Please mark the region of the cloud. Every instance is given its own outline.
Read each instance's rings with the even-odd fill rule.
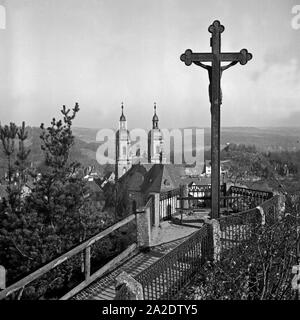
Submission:
[[[255,72],[247,78],[246,75],[239,74],[235,76],[235,86],[233,81],[227,83],[225,95],[228,102],[229,107],[236,118],[243,124],[269,125],[280,124],[283,119],[289,119],[291,114],[298,110],[300,102],[300,84],[299,61],[295,59],[291,59],[285,63],[277,64],[273,63],[265,67],[261,73]],[[287,120],[285,120],[285,124],[289,124]],[[229,122],[228,116],[226,119]],[[238,85],[238,90],[236,89]]]
[[[8,2],[8,28],[0,34],[0,94],[0,119],[4,122],[25,120],[33,126],[52,118],[63,103],[72,107],[77,100],[82,108],[76,124],[87,127],[117,127],[121,101],[124,101],[129,127],[150,128],[154,101],[158,102],[158,113],[162,127],[210,126],[207,72],[195,66],[187,67],[179,60],[180,54],[189,47],[196,51],[210,51],[208,26],[217,17],[226,27],[222,39],[222,50],[235,51],[245,47],[255,56],[246,66],[238,65],[224,73],[222,80],[223,97],[222,125],[252,125],[277,123],[293,114],[296,110],[299,99],[299,63],[297,59],[300,49],[299,34],[290,27],[291,11],[291,1],[270,1],[257,0],[249,1],[232,0],[227,3],[220,0],[210,3],[197,0],[180,0],[164,1],[156,0],[98,1],[62,0],[25,1],[13,0]]]

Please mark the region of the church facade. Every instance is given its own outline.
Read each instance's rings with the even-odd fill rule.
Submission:
[[[152,218],[151,223],[154,223],[170,219],[179,206],[178,197],[188,188],[195,192],[192,187],[196,188],[200,185],[211,185],[210,177],[202,176],[203,165],[197,162],[194,166],[182,164],[167,163],[164,147],[164,141],[162,132],[159,127],[159,119],[156,110],[156,104],[154,104],[154,113],[152,119],[152,128],[149,130],[146,143],[147,147],[145,156],[137,152],[138,147],[133,145],[134,136],[130,137],[130,133],[127,127],[127,120],[124,113],[124,108],[122,103],[122,110],[119,122],[119,128],[116,134],[116,153],[115,176],[116,187],[120,198],[125,200],[127,212],[136,212],[136,209],[140,208],[146,205],[150,198],[154,199],[154,205],[155,209],[158,213],[158,218]],[[204,196],[203,191],[200,196]]]
[[[116,133],[116,163],[115,172],[116,180],[120,179],[126,172],[128,172],[134,163],[141,163],[141,161],[145,163],[154,164],[166,164],[166,156],[164,150],[164,143],[163,136],[158,124],[159,120],[156,111],[156,103],[154,103],[154,114],[152,120],[152,128],[148,134],[148,142],[146,159],[142,157],[146,155],[141,155],[137,149],[137,151],[132,149],[130,133],[127,127],[127,122],[126,118],[124,114],[124,107],[122,102],[121,110],[122,108],[121,115],[119,121],[119,128]]]

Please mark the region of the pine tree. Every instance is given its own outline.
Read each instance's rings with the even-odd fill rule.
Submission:
[[[74,143],[74,138],[71,128],[74,119],[79,110],[79,105],[76,103],[72,111],[64,106],[61,111],[64,120],[56,120],[54,117],[50,126],[45,128],[44,124],[40,124],[42,132],[40,137],[42,141],[42,147],[45,157],[45,164],[44,169],[39,178],[38,176],[30,198],[30,205],[37,213],[41,219],[42,223],[53,230],[53,234],[57,235],[56,251],[63,252],[75,243],[82,240],[84,231],[81,222],[81,209],[85,202],[86,184],[78,173],[80,164],[71,160],[69,157],[71,149]]]
[[[16,190],[21,190],[19,187],[25,184],[29,176],[35,180],[30,195],[25,197],[19,192],[14,208],[9,212],[0,208],[0,260],[8,272],[8,285],[21,278],[95,234],[106,228],[114,222],[112,217],[103,213],[99,214],[95,204],[88,195],[86,183],[80,173],[80,164],[70,158],[70,152],[74,144],[74,137],[72,133],[72,124],[79,110],[77,102],[72,110],[67,109],[64,105],[61,111],[63,116],[61,120],[52,119],[49,127],[41,126],[41,146],[44,156],[44,163],[41,172],[29,170],[27,161],[29,152],[25,147],[27,136],[24,123],[17,131],[14,125],[6,126],[1,131],[1,139],[7,159],[10,181],[13,185],[13,172],[19,171],[19,181]],[[81,267],[82,259],[81,255],[77,255],[51,271],[24,289],[23,297],[27,299],[36,299],[49,297],[49,289],[61,296],[61,290],[67,290],[70,280],[81,277]],[[127,243],[123,235],[116,232],[114,236],[93,246],[92,258],[101,263]],[[15,137],[19,138],[19,149],[17,154],[15,148]],[[9,203],[6,207],[13,207]]]
[[[23,188],[27,180],[26,173],[26,163],[30,150],[26,150],[24,143],[27,138],[27,134],[25,131],[25,124],[24,121],[19,129],[14,123],[10,123],[10,125],[0,126],[0,135],[2,150],[7,160],[7,172],[6,177],[3,182],[6,187],[6,197],[0,201],[0,261],[8,270],[8,278],[12,277],[21,272],[20,269],[24,268],[30,258],[23,249],[23,244],[24,240],[22,234],[28,232],[27,225],[32,225],[32,221],[28,221],[26,216],[25,201],[22,196]],[[19,150],[17,150],[16,145],[17,139],[19,139]]]

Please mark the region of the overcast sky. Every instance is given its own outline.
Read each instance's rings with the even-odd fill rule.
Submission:
[[[217,1],[189,0],[0,0],[6,7],[7,14],[6,29],[0,31],[0,123],[25,121],[30,125],[38,125],[42,122],[49,123],[52,117],[57,115],[61,105],[73,106],[75,102],[79,102],[81,109],[75,126],[100,128],[117,126],[122,100],[129,127],[150,128],[153,111],[153,102],[156,102],[161,127],[210,126],[210,116],[208,98],[208,77],[206,71],[194,65],[187,67],[178,58],[188,47],[195,52],[210,52],[208,26],[217,18],[226,27],[222,37],[222,51],[238,51],[245,47],[253,54],[253,58],[245,67],[239,64],[224,72],[222,79],[223,102],[222,109],[222,126],[274,126],[289,125],[298,126],[300,122],[300,30],[295,30],[291,27],[292,7],[300,1],[280,0],[221,0]]]

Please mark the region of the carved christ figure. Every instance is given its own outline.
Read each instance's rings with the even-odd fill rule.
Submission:
[[[212,66],[208,65],[202,63],[197,61],[193,61],[193,63],[207,70],[208,71],[209,79],[209,96],[210,102],[212,105],[212,87],[211,83],[212,79]],[[238,61],[234,61],[225,66],[221,66],[221,72],[220,77],[222,77],[222,74],[224,70],[228,69],[238,63]],[[220,87],[220,92],[219,101],[221,105],[222,103],[222,92]]]

